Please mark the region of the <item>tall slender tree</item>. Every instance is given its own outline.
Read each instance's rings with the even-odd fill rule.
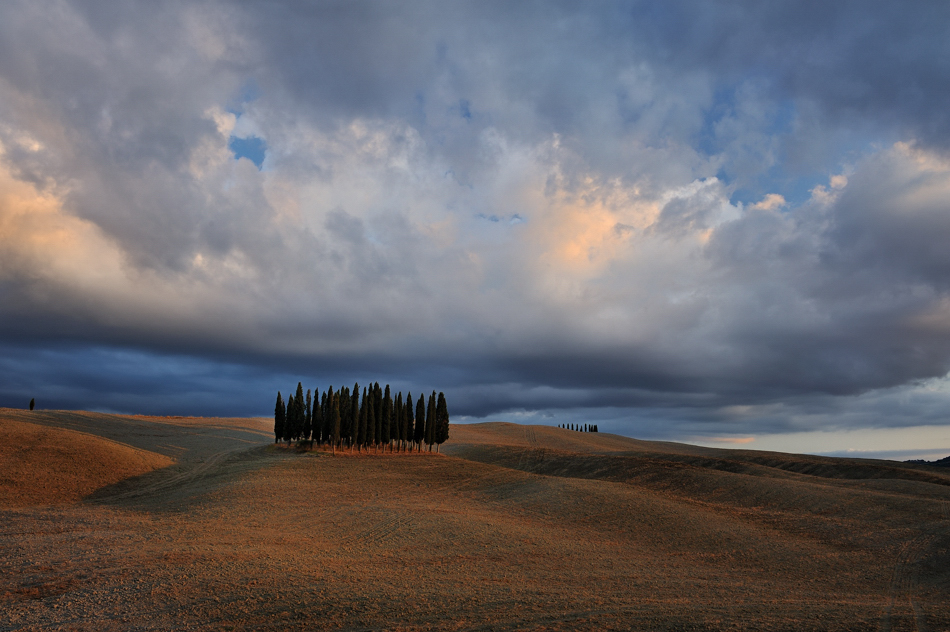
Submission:
[[[349,409],[349,418],[347,441],[352,452],[352,450],[356,442],[357,435],[360,416],[360,408],[359,403],[360,393],[358,383],[354,383],[352,391]]]
[[[394,445],[396,450],[401,450],[404,438],[404,419],[402,393],[399,391],[394,400],[393,409]]]
[[[340,445],[342,446],[345,440],[349,430],[348,426],[350,418],[349,408],[351,401],[349,387],[343,387],[339,392],[341,419],[341,432],[339,438]]]
[[[425,435],[425,441],[430,452],[435,439],[435,419],[436,397],[435,391],[433,391],[429,398],[426,410]]]
[[[291,438],[293,440],[299,439],[303,432],[305,413],[306,408],[303,388],[301,382],[298,382],[294,398],[294,417]]]
[[[440,451],[440,447],[449,437],[449,418],[445,396],[443,392],[439,392],[436,407],[435,442],[437,446],[437,451]]]
[[[366,438],[365,445],[368,451],[371,445],[375,445],[375,428],[374,428],[376,416],[375,411],[375,397],[371,391],[368,397],[366,406],[367,410],[366,414],[367,418]]]
[[[312,394],[310,389],[307,389],[306,394],[306,406],[304,424],[302,435],[302,439],[305,441],[309,441],[312,433]]]
[[[367,428],[367,416],[368,406],[367,389],[364,387],[361,405],[359,415],[359,424],[357,436],[357,446],[361,452],[366,442]]]
[[[421,451],[423,442],[425,437],[425,421],[426,411],[425,398],[424,394],[420,394],[416,407],[414,438],[418,451]]]
[[[320,393],[319,389],[315,389],[313,415],[313,429],[311,443],[321,443],[322,439],[322,431],[324,423],[324,404],[323,399],[325,395]]]
[[[334,395],[332,413],[332,427],[331,436],[332,450],[334,455],[341,435],[341,422],[340,399],[343,394],[342,389],[340,392]]]
[[[333,425],[333,406],[334,392],[331,384],[326,393],[326,406],[324,414],[324,431],[323,435],[324,441],[328,443],[331,441]]]
[[[391,396],[390,385],[386,385],[382,404],[381,427],[381,446],[385,449],[386,446],[391,444],[392,434],[392,423],[393,401]]]
[[[278,391],[275,407],[275,423],[274,427],[275,443],[278,443],[283,437],[285,419],[286,415],[286,411],[280,391]]]
[[[292,394],[286,402],[287,406],[286,410],[285,421],[283,428],[284,430],[282,438],[285,441],[289,442],[291,436],[293,424],[293,420],[295,413],[295,399]]]
[[[374,385],[374,410],[375,414],[374,423],[374,444],[377,451],[382,441],[382,390],[380,387],[378,381]]]
[[[405,418],[406,432],[405,437],[407,445],[407,449],[412,449],[410,447],[414,440],[414,426],[413,403],[411,392],[409,392],[406,397],[405,412]]]

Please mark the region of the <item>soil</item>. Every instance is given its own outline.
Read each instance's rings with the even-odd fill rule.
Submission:
[[[950,474],[944,468],[889,462],[716,449],[642,441],[606,434],[513,424],[454,425],[440,453],[337,454],[273,444],[270,419],[170,419],[84,413],[0,410],[0,438],[18,441],[39,427],[54,436],[56,446],[75,446],[75,451],[21,450],[36,472],[59,472],[70,462],[70,474],[63,479],[69,493],[36,496],[24,504],[23,477],[11,477],[7,460],[0,461],[0,630],[317,629],[317,630],[950,630]],[[119,466],[136,454],[150,469],[134,475],[112,473],[85,457],[93,444]],[[88,490],[65,483],[74,478],[97,484]]]

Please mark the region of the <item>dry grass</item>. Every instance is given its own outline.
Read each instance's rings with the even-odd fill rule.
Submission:
[[[154,470],[172,465],[174,461],[166,456],[135,448],[90,434],[62,429],[54,431],[45,426],[5,418],[0,420],[0,507],[20,507],[78,501],[98,489]]]
[[[127,430],[132,445],[177,453],[175,466],[98,490],[79,504],[5,509],[0,552],[0,576],[11,579],[0,600],[0,629],[207,629],[726,630],[950,630],[950,478],[935,469],[889,463],[709,449],[510,424],[454,426],[443,455],[378,455],[334,457],[323,451],[301,452],[269,444],[266,420],[197,420],[120,418],[82,413],[49,414],[44,423]]]

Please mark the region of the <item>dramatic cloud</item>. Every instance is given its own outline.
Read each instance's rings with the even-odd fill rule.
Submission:
[[[148,2],[106,8],[96,2],[9,2],[0,7],[0,338],[0,405],[25,401],[136,412],[266,414],[276,388],[382,379],[405,390],[446,389],[456,416],[599,422],[614,431],[673,437],[733,437],[818,429],[941,424],[950,404],[941,386],[950,368],[950,120],[946,115],[950,10],[936,5],[703,2],[577,5],[322,3],[318,5]]]

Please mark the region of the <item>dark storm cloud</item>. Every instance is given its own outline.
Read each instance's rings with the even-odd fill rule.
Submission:
[[[5,346],[2,401],[13,404],[33,390],[64,406],[172,413],[268,414],[275,388],[294,387],[296,374],[311,387],[378,379],[415,392],[445,389],[458,416],[599,420],[608,428],[653,433],[788,431],[804,427],[908,425],[893,403],[909,392],[918,418],[936,424],[949,402],[917,391],[950,370],[949,167],[950,123],[946,115],[950,10],[937,3],[435,3],[132,3],[6,3],[0,10],[0,339]]]

